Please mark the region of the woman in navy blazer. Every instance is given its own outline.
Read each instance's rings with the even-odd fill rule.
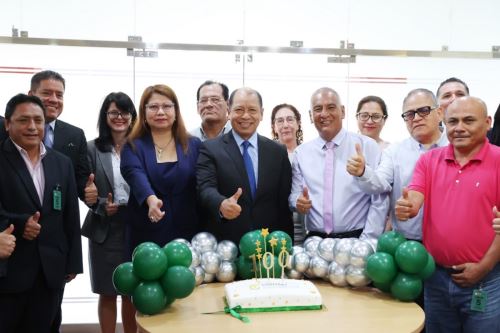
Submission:
[[[134,248],[142,242],[151,241],[163,246],[170,241],[177,238],[191,239],[200,229],[197,209],[196,178],[195,168],[201,141],[197,138],[189,136],[185,128],[176,94],[171,88],[165,85],[156,85],[146,88],[141,98],[139,109],[139,117],[133,128],[122,154],[121,167],[122,175],[130,186],[131,193],[128,205],[128,221],[126,233],[129,259]]]

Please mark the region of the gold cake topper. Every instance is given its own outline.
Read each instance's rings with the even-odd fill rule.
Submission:
[[[262,255],[261,240],[255,240],[256,249],[255,247],[256,253],[249,256],[252,260],[256,280],[257,278],[263,278],[262,267],[266,270],[266,278],[276,278],[274,266],[275,266],[275,250],[278,246],[278,239],[274,236],[268,241],[272,250],[267,252],[267,243],[265,240],[269,233],[268,228],[262,228],[261,231],[264,241],[264,252]],[[287,242],[284,238],[281,241],[281,247],[278,256],[278,264],[281,268],[281,279],[285,279],[285,268],[291,268],[289,261],[290,255],[286,248]],[[272,274],[269,272],[272,271]]]

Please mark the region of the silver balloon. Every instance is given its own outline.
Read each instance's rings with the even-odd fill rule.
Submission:
[[[223,282],[229,282],[234,281],[237,272],[237,268],[235,263],[231,261],[222,261],[219,268],[218,272],[216,273],[216,277],[218,281]]]
[[[353,266],[361,268],[365,268],[366,266],[366,261],[368,257],[369,256],[374,253],[372,246],[369,243],[359,240],[355,242],[355,243],[351,249],[350,256],[350,264]]]
[[[334,259],[334,248],[336,243],[336,239],[330,238],[325,238],[319,243],[318,248],[317,250],[320,257],[329,262],[333,261]]]
[[[307,243],[311,241],[320,241],[324,238],[322,238],[318,236],[309,236],[311,237],[307,237],[304,242],[303,247],[305,248]]]
[[[217,246],[217,241],[215,237],[211,234],[207,232],[200,232],[194,236],[191,242],[193,247],[194,247],[199,251],[202,253],[209,251],[215,251]]]
[[[216,252],[219,254],[222,260],[231,261],[235,261],[238,254],[238,249],[237,247],[232,241],[228,240],[222,240],[217,246]]]
[[[219,270],[220,262],[221,264],[221,259],[219,255],[216,252],[212,251],[207,251],[209,252],[204,252],[201,257],[201,265],[205,272],[211,274],[215,274]]]
[[[347,267],[346,272],[346,279],[349,284],[354,287],[362,287],[368,285],[371,281],[367,276],[364,268],[356,267],[351,265]]]
[[[188,246],[189,247],[191,247],[191,244],[186,239],[180,238],[176,238],[178,239],[174,239],[173,241],[182,243]]]
[[[304,244],[304,248],[306,253],[311,257],[313,257],[317,255],[318,254],[317,249],[318,251],[318,247],[322,239],[319,237],[317,237]]]
[[[214,281],[215,279],[215,274],[213,274],[205,272],[204,277],[203,283],[210,283]]]
[[[191,252],[192,256],[192,262],[190,266],[191,267],[195,267],[200,265],[201,259],[201,255],[199,251],[193,247],[190,247]]]
[[[310,265],[315,276],[319,278],[323,278],[323,277],[327,276],[329,263],[325,260],[319,256],[314,256],[316,257],[311,258]]]
[[[336,243],[334,251],[334,261],[338,264],[345,267],[349,265],[350,261],[350,249],[351,251],[353,241],[350,239],[339,239]]]
[[[193,273],[195,276],[195,280],[196,286],[198,286],[204,281],[205,273],[201,266],[196,266],[194,267],[190,267],[190,269]]]
[[[292,254],[295,254],[300,253],[305,251],[303,247],[298,245],[296,245],[292,247]]]
[[[285,269],[286,276],[290,279],[294,279],[298,280],[303,279],[303,274],[299,272],[294,269]]]
[[[303,274],[305,274],[303,275],[310,279],[315,279],[316,277],[314,272],[313,270],[311,265]]]
[[[292,260],[292,268],[301,273],[304,273],[309,267],[310,259],[309,255],[305,252],[304,252],[293,255]]]
[[[368,238],[370,239],[366,239],[362,240],[370,244],[373,250],[373,252],[376,252],[378,243],[378,239],[374,238]]]
[[[348,285],[347,281],[346,280],[345,271],[344,267],[339,265],[334,261],[335,262],[330,263],[328,271],[328,277],[331,283],[336,286],[340,287],[344,287]]]

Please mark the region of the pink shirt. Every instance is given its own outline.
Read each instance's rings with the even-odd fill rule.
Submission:
[[[43,166],[42,161],[46,154],[46,150],[44,145],[40,142],[40,157],[36,163],[37,164],[32,164],[32,163],[28,155],[27,151],[18,145],[13,141],[12,141],[22,157],[31,176],[41,204],[43,204],[45,184],[44,170]]]
[[[483,257],[491,245],[495,236],[492,226],[493,214],[492,210],[493,206],[500,207],[500,147],[495,146],[486,141],[483,147],[467,164],[462,167],[456,162],[452,146],[434,149],[422,155],[417,163],[409,189],[424,194],[423,243],[439,265],[448,266],[471,262],[479,262]]]

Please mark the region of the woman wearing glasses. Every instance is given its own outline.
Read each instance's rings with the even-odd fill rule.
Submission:
[[[385,122],[388,116],[386,104],[380,97],[374,96],[366,96],[359,101],[357,109],[356,116],[360,133],[374,139],[382,150],[387,147],[389,143],[380,138],[380,134],[385,124]]]
[[[88,155],[91,167],[95,177],[94,182],[98,190],[98,202],[88,213],[82,228],[82,234],[89,238],[89,260],[92,291],[99,294],[98,313],[99,321],[102,332],[115,332],[116,320],[116,302],[117,294],[112,283],[112,275],[115,268],[124,261],[125,241],[125,226],[126,206],[129,196],[129,187],[121,175],[120,170],[120,160],[122,148],[124,144],[137,115],[134,105],[129,96],[121,92],[109,94],[105,99],[100,110],[97,126],[98,130],[98,137],[94,140],[88,142]],[[136,332],[135,315],[135,309],[129,297],[122,296],[122,307],[121,311],[124,330],[127,333]]]
[[[182,238],[191,239],[196,233],[200,231],[198,217],[196,199],[196,177],[195,168],[201,141],[197,138],[189,136],[185,128],[176,94],[171,88],[165,85],[154,85],[146,88],[142,95],[139,107],[139,117],[132,130],[122,155],[121,169],[123,176],[131,188],[131,193],[128,205],[129,211],[128,222],[126,231],[129,259],[134,248],[141,243],[147,241],[154,242],[161,246],[176,238]]]
[[[271,114],[272,134],[273,139],[285,145],[287,148],[290,163],[292,162],[294,149],[303,142],[303,132],[301,128],[301,116],[298,110],[292,105],[283,103],[274,107]],[[294,241],[294,245],[302,245],[305,238],[304,215],[294,212],[293,216],[294,228],[294,233],[293,237]]]

